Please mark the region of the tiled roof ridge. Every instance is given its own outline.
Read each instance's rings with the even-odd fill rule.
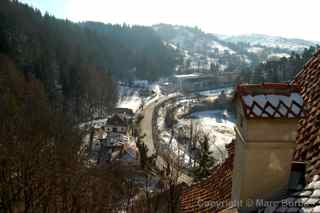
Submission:
[[[297,147],[294,156],[294,160],[298,161],[302,161],[306,163],[306,180],[309,181],[311,180],[312,176],[320,174],[320,49],[318,49],[316,53],[311,57],[305,65],[303,69],[298,73],[293,83],[298,84],[301,88],[301,93],[304,100],[305,108],[307,112],[305,117],[299,121],[298,128]]]
[[[313,213],[319,213],[320,211],[320,179],[318,175],[314,175],[316,176],[313,176],[311,182],[306,186],[300,190],[289,193],[287,198],[277,202],[274,202],[273,205],[263,207],[256,212],[263,213],[274,213],[272,212],[279,213],[305,213],[303,212],[308,213],[308,212]]]
[[[235,147],[234,142],[230,142],[232,143],[225,145],[226,149],[227,149],[228,157],[221,163],[215,166],[211,169],[211,174],[207,177],[198,181],[194,182],[190,184],[190,187],[199,185],[200,184],[204,181],[208,180],[209,179],[213,176],[215,175],[215,174],[214,170],[215,171],[221,167],[221,165],[223,165],[229,158],[233,158],[234,152]]]
[[[296,79],[297,79],[304,73],[306,68],[307,68],[314,63],[315,59],[320,58],[320,48],[318,48],[313,56],[304,64],[303,69],[298,72],[296,76],[294,81],[292,81],[292,83],[297,84]]]
[[[180,204],[180,211],[185,213],[204,212],[216,212],[228,206],[220,206],[210,205],[217,201],[227,204],[231,201],[232,170],[233,169],[234,141],[226,146],[229,154],[228,158],[221,164],[214,169],[211,175],[207,179],[190,186],[184,189],[181,195]]]

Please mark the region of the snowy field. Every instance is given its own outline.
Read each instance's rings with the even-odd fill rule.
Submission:
[[[192,113],[188,118],[179,119],[177,124],[175,126],[176,129],[181,128],[189,128],[191,123],[192,123],[194,130],[200,131],[209,136],[210,140],[210,151],[212,151],[213,155],[218,162],[218,163],[222,163],[228,156],[226,145],[232,142],[235,137],[234,127],[235,125],[235,120],[234,116],[230,114],[227,110],[214,110],[210,111],[204,111]],[[175,137],[172,138],[171,131],[165,128],[165,121],[166,108],[164,108],[159,111],[159,116],[157,122],[158,128],[160,131],[160,139],[163,149],[175,153],[175,155],[180,157],[186,165],[192,164],[192,160],[190,159],[190,155],[187,150],[186,146],[178,143]],[[183,106],[180,107],[183,111],[184,105],[188,104],[187,100],[182,100],[178,103],[183,103]],[[180,108],[177,109],[179,112]]]
[[[199,128],[210,136],[210,149],[213,153],[216,159],[218,159],[221,163],[227,156],[227,152],[225,146],[230,143],[235,137],[234,126],[235,128],[235,118],[230,113],[225,110],[215,110],[213,111],[208,111],[196,112],[191,114],[191,119],[195,126]],[[187,120],[189,119],[184,119]]]
[[[231,87],[227,87],[229,88],[224,88],[220,89],[208,90],[195,93],[203,96],[218,96],[223,90],[226,94],[230,94],[232,93],[234,89]]]
[[[218,162],[221,163],[229,156],[226,149],[226,145],[232,142],[235,137],[235,133],[234,129],[235,125],[235,118],[230,113],[225,110],[213,110],[211,111],[205,111],[192,113],[188,118],[183,119],[179,120],[177,126],[180,127],[189,126],[192,121],[193,128],[203,132],[203,133],[208,135],[210,139],[209,143],[210,145],[210,151],[212,151],[213,155]]]

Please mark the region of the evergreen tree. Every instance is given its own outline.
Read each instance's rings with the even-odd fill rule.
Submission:
[[[198,163],[199,163],[198,167],[196,168],[194,173],[195,175],[195,179],[198,180],[208,177],[212,168],[212,167],[215,163],[215,159],[212,156],[212,152],[208,149],[210,149],[209,144],[209,138],[206,134],[203,138],[203,140],[200,144],[200,154]]]
[[[275,82],[289,82],[294,79],[295,75],[303,68],[303,66],[315,52],[318,47],[310,47],[309,49],[305,49],[303,53],[299,54],[294,52],[293,51],[288,59],[284,57],[280,59],[275,60],[271,60],[266,62],[261,63],[254,67],[251,67],[250,71],[246,73],[251,73],[250,81],[248,82],[252,83]],[[241,82],[238,78],[238,82]]]

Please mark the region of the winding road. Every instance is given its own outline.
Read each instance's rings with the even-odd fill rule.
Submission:
[[[153,113],[156,106],[173,97],[175,96],[163,96],[159,98],[158,97],[157,101],[154,101],[144,107],[143,112],[144,117],[141,122],[140,125],[142,131],[142,135],[145,135],[144,142],[148,149],[148,156],[150,156],[156,153],[156,150],[154,144],[152,127],[153,127],[152,123],[153,117]],[[192,182],[192,178],[186,174],[182,173],[179,177],[178,179],[178,183],[182,183],[183,182],[189,184],[193,183]],[[166,165],[164,160],[163,159],[159,154],[156,162],[156,166],[160,169],[163,169]]]

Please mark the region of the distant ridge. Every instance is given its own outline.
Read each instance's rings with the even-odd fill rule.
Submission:
[[[302,49],[306,48],[320,44],[320,42],[312,41],[296,38],[287,38],[279,36],[272,36],[261,34],[251,34],[235,35],[231,36],[225,35],[221,35],[215,34],[218,38],[222,39],[222,40],[234,43],[242,42],[247,43],[254,45],[263,45],[269,47],[277,47],[289,49],[296,51],[300,51]]]
[[[259,34],[235,35],[230,36],[226,35],[207,33],[197,27],[193,27],[165,24],[158,24],[152,26],[155,31],[160,37],[166,45],[171,47],[180,52],[184,59],[181,64],[177,67],[177,72],[185,72],[189,73],[193,72],[230,71],[230,72],[242,70],[250,66],[254,66],[260,63],[270,60],[277,60],[284,57],[288,58],[292,52],[300,53],[312,46],[316,46],[320,42],[316,42],[293,38],[287,38],[276,36],[271,36]]]

